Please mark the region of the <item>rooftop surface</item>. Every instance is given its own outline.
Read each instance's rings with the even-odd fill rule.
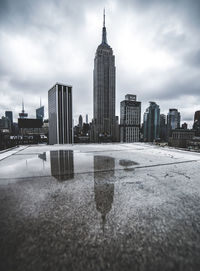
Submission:
[[[23,146],[0,154],[0,270],[77,270],[196,270],[200,269],[200,154],[136,143],[137,144],[108,144],[36,146]]]

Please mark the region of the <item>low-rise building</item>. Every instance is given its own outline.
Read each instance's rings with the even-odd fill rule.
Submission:
[[[169,146],[175,147],[186,148],[188,143],[188,141],[192,140],[195,135],[195,131],[194,130],[184,129],[174,129],[176,130],[172,130],[172,135],[169,139],[168,144],[169,142]]]

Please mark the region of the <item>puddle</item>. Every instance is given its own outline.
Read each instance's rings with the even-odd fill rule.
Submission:
[[[119,160],[119,164],[124,167],[133,166],[134,165],[138,165],[138,163],[131,160],[123,159],[124,160]]]
[[[15,155],[1,162],[0,169],[1,174],[0,178],[11,179],[23,178],[32,177],[44,177],[53,176],[56,180],[61,181],[73,180],[76,173],[77,174],[95,174],[96,177],[96,172],[110,172],[109,177],[110,178],[115,174],[116,170],[134,171],[134,166],[139,164],[131,160],[126,159],[122,159],[123,155],[113,154],[104,155],[92,153],[81,153],[76,151],[70,150],[61,150],[52,150],[44,152],[38,153],[21,153],[21,155]],[[108,175],[104,176],[100,174],[98,177],[103,179],[108,177]]]

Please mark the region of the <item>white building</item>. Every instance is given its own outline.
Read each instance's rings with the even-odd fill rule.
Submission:
[[[72,86],[60,84],[61,83],[56,83],[48,92],[48,97],[49,119],[49,144],[65,144],[72,143],[73,138],[72,131],[73,133],[72,124]]]

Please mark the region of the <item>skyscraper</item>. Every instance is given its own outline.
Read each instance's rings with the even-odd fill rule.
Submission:
[[[171,131],[175,129],[179,129],[180,127],[180,121],[181,117],[180,114],[177,109],[169,109],[169,112],[167,116],[167,133],[168,137],[171,136]]]
[[[160,137],[161,141],[166,141],[167,133],[167,127],[166,120],[166,116],[165,114],[161,114],[160,117]]]
[[[115,126],[115,65],[115,58],[112,48],[108,45],[107,41],[107,37],[105,23],[105,12],[104,10],[103,23],[102,36],[102,40],[101,44],[97,48],[95,57],[94,61],[93,82],[93,107],[94,129],[94,141],[99,143],[100,138],[104,137],[108,137],[112,141],[114,140]]]
[[[88,114],[86,114],[86,124],[88,124]]]
[[[79,128],[82,128],[83,124],[83,119],[82,115],[79,115]]]
[[[195,130],[195,134],[196,136],[200,136],[200,111],[196,111],[194,116],[194,120],[193,129]]]
[[[125,100],[120,103],[120,141],[123,142],[138,142],[140,138],[140,132],[141,112],[141,102],[136,101],[136,95],[127,94],[125,97]]]
[[[5,117],[7,117],[10,121],[12,127],[13,124],[13,112],[11,111],[5,111]]]
[[[56,83],[48,92],[48,96],[49,118],[49,144],[65,144],[72,143],[72,86],[60,84],[61,83]]]
[[[43,123],[44,113],[44,106],[40,106],[40,107],[36,109],[36,117],[37,119],[41,119]]]
[[[145,113],[144,114],[144,121],[143,119],[144,125],[144,141],[147,142],[153,142],[153,141],[158,139],[159,138],[160,128],[160,109],[158,105],[154,102],[150,102],[150,106],[147,108]]]

